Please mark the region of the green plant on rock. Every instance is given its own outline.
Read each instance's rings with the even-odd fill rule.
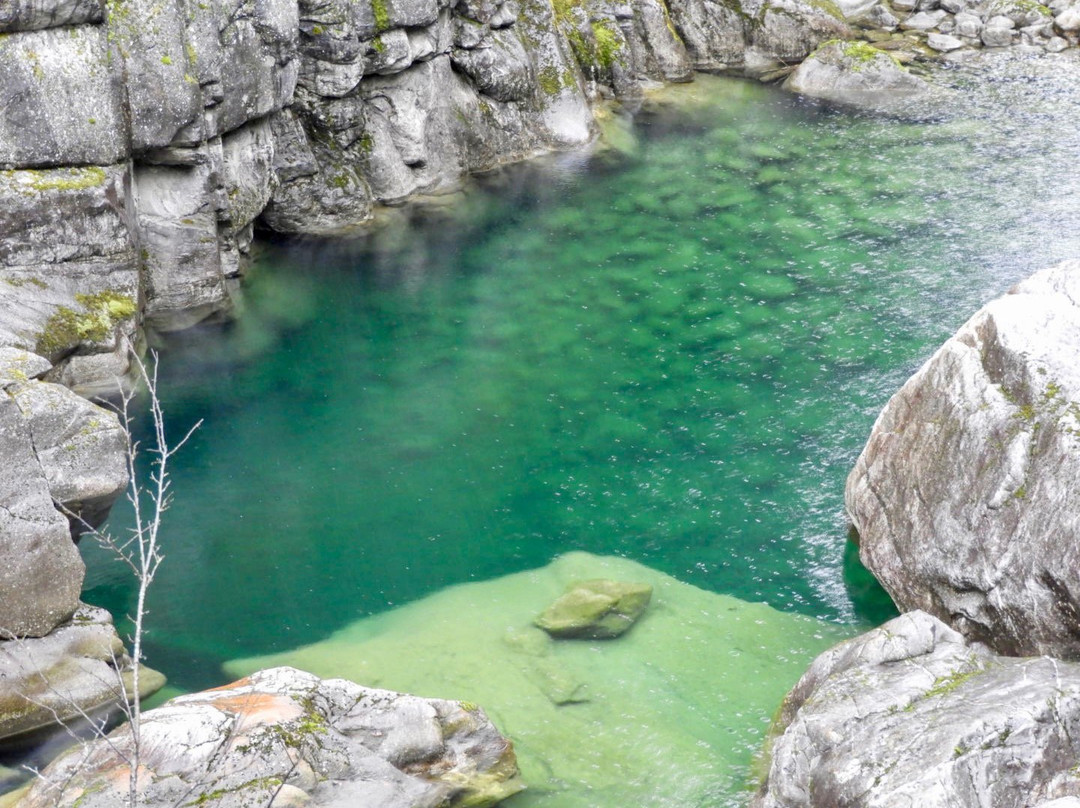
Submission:
[[[49,355],[71,348],[81,342],[101,342],[111,335],[119,323],[133,317],[137,311],[137,305],[132,297],[113,290],[107,290],[94,294],[76,294],[75,299],[84,310],[80,311],[61,305],[47,321],[37,341],[37,352]]]

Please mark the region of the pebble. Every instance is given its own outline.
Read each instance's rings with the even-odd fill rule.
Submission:
[[[1045,50],[1051,53],[1058,53],[1068,48],[1069,44],[1067,40],[1061,37],[1054,36],[1045,45]]]
[[[960,36],[972,38],[978,38],[983,27],[980,19],[977,15],[968,13],[958,13],[954,20],[955,24],[954,33]]]
[[[907,30],[921,30],[923,31],[935,28],[946,16],[946,12],[940,10],[931,12],[918,12],[899,24],[901,28]]]

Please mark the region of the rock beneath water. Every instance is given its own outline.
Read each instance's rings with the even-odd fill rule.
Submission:
[[[1080,658],[1080,374],[1074,355],[1080,339],[1080,261],[1071,261],[1036,274],[975,314],[894,396],[877,419],[868,442],[847,481],[846,504],[861,540],[860,557],[903,610],[922,609],[951,624],[957,630],[1006,654],[1046,653],[1067,658]]]
[[[783,85],[788,90],[832,102],[879,110],[892,109],[929,93],[930,85],[908,72],[889,54],[866,43],[833,41],[819,48],[794,71]]]
[[[554,637],[598,639],[618,637],[629,629],[645,611],[652,595],[652,587],[646,584],[600,579],[574,583],[536,619],[535,624]]]
[[[841,644],[819,657],[788,696],[777,720],[767,777],[751,808],[861,808],[989,806],[1019,808],[1080,794],[1080,778],[1074,766],[1080,752],[1080,666],[1043,658],[1007,658],[994,655],[923,612],[913,612],[895,619],[878,629]]]
[[[45,637],[32,639],[12,639],[0,642],[0,741],[8,745],[29,734],[63,723],[76,729],[83,715],[117,707],[133,689],[133,667],[116,632],[110,614],[103,609],[80,604],[75,614]],[[144,666],[140,672],[140,691],[144,698],[164,686],[164,676]]]
[[[140,764],[147,776],[140,778],[140,807],[167,808],[180,804],[225,808],[246,805],[297,805],[377,806],[381,808],[486,807],[521,790],[513,748],[476,705],[366,688],[338,678],[325,680],[289,667],[259,672],[223,688],[179,697],[142,715]],[[126,803],[132,735],[126,724],[104,740],[97,740],[54,761],[16,805],[20,808],[110,808]]]
[[[271,664],[294,664],[324,675],[342,675],[368,685],[427,694],[438,693],[479,703],[514,743],[527,791],[513,799],[518,808],[620,808],[630,805],[676,808],[732,803],[744,794],[751,760],[778,702],[815,655],[850,632],[844,628],[701,590],[628,560],[571,553],[541,569],[446,589],[421,601],[355,623],[322,642],[275,657],[232,662],[227,669],[237,675]],[[642,621],[617,641],[556,641],[532,624],[536,615],[576,581],[600,578],[642,582],[654,587],[656,605]]]

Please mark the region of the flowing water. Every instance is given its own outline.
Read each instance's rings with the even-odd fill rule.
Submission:
[[[700,589],[771,606],[756,619],[771,638],[797,614],[829,621],[819,643],[793,644],[782,666],[752,672],[768,698],[737,713],[738,754],[747,762],[770,711],[822,643],[889,617],[890,606],[845,551],[842,485],[878,411],[909,374],[979,306],[1030,272],[1075,254],[1080,226],[1076,60],[1004,58],[989,80],[955,72],[956,96],[947,121],[879,120],[820,108],[750,82],[703,78],[612,131],[620,150],[558,156],[484,178],[442,207],[403,209],[372,236],[262,244],[239,322],[178,339],[163,355],[161,393],[173,433],[205,419],[174,469],[176,499],[163,534],[168,556],[150,597],[150,661],[183,689],[222,683],[228,660],[284,652],[325,639],[449,587],[537,568],[574,549],[631,559]],[[89,547],[88,599],[123,615],[132,608],[132,588],[120,568]],[[432,670],[427,678],[380,678],[383,684],[460,698]],[[732,798],[730,786],[711,784],[695,796],[640,804],[719,805]],[[458,677],[483,679],[491,665],[474,658]],[[572,789],[537,805],[573,806]],[[626,805],[624,796],[582,804]],[[677,768],[675,747],[658,765]],[[423,603],[453,609],[439,594]],[[131,518],[119,507],[112,524]]]

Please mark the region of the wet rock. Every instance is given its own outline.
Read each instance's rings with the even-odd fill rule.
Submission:
[[[652,595],[652,587],[646,584],[602,579],[595,579],[574,584],[536,619],[536,625],[554,637],[601,639],[617,637],[630,629],[647,608]]]
[[[1051,53],[1058,53],[1068,48],[1069,44],[1067,40],[1061,37],[1052,37],[1046,42],[1045,47],[1046,50]]]
[[[875,109],[885,109],[924,94],[930,89],[927,83],[907,72],[890,54],[864,43],[832,42],[821,47],[799,66],[784,83],[785,88],[795,92],[833,102]]]
[[[150,776],[141,780],[140,805],[165,808],[188,800],[206,807],[275,804],[378,805],[387,808],[425,808],[436,805],[491,806],[522,789],[512,746],[475,705],[366,688],[341,679],[324,680],[290,667],[261,671],[223,688],[179,697],[143,715],[141,764]],[[102,740],[57,759],[17,804],[21,808],[112,808],[126,799],[132,734],[126,725]]]
[[[128,694],[133,693],[133,672],[131,662],[106,610],[80,604],[71,618],[44,637],[35,639],[10,639],[0,642],[0,739],[7,743],[60,722],[74,727],[80,723],[83,713],[91,714],[118,706]],[[164,686],[164,676],[144,666],[140,671],[140,691],[144,698]]]
[[[850,37],[851,31],[837,8],[825,3],[811,3],[804,0],[769,0],[758,7],[756,0],[747,0],[743,4],[743,11],[754,16],[757,20],[751,27],[749,42],[750,50],[756,52],[756,56],[771,64],[786,64],[806,58],[820,45],[832,39]],[[748,54],[747,67],[751,67]]]
[[[912,612],[821,654],[786,699],[776,723],[768,774],[752,808],[865,808],[906,805],[934,808],[988,805],[1003,808],[1019,808],[1080,793],[1080,777],[1073,766],[1080,749],[1080,666],[1046,658],[1022,659],[997,657],[923,612]]]
[[[1080,339],[1080,262],[1071,261],[1036,274],[978,312],[905,384],[882,411],[847,483],[845,503],[861,538],[860,556],[902,610],[923,609],[1003,654],[1047,653],[1067,658],[1080,658],[1080,487],[1080,374],[1074,361],[1074,348]]]

